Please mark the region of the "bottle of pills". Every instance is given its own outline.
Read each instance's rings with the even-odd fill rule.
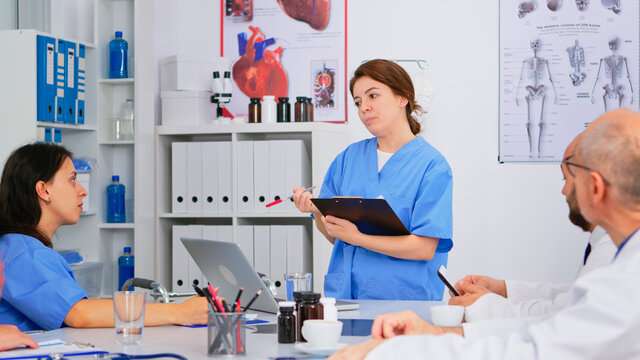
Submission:
[[[306,320],[317,319],[323,319],[323,308],[319,301],[321,294],[312,292],[304,292],[302,295],[302,300],[299,311],[298,316],[300,329]],[[305,337],[301,335],[300,340],[306,342]]]
[[[287,97],[279,97],[278,99],[277,110],[277,122],[291,122],[291,115],[290,113],[291,109],[291,105],[289,102],[289,98]]]
[[[295,306],[295,302],[284,301],[279,303],[278,324],[278,343],[294,343],[296,339],[296,321],[294,311]]]
[[[307,121],[309,122],[313,122],[314,120],[314,106],[312,100],[312,98],[308,97],[306,99],[307,117]]]
[[[262,112],[261,123],[276,123],[277,113],[275,97],[271,95],[264,95],[262,103]]]
[[[337,308],[335,304],[336,303],[336,299],[331,297],[322,297],[320,300],[320,304],[322,304],[323,308],[323,318],[324,320],[333,321],[338,321],[337,317],[338,313]]]
[[[306,104],[306,97],[303,97],[299,96],[301,97],[296,97],[295,110],[295,114],[294,121],[297,122],[304,122],[308,121],[308,117],[307,112],[308,110]]]
[[[261,107],[260,98],[250,98],[249,111],[249,115],[248,122],[251,123],[260,123],[261,121]]]

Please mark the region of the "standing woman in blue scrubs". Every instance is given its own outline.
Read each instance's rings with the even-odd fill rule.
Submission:
[[[300,188],[294,189],[294,202],[300,211],[313,213],[317,227],[334,246],[324,287],[325,296],[352,299],[442,300],[444,286],[437,276],[437,268],[447,262],[447,253],[452,247],[452,174],[446,159],[419,134],[420,125],[413,115],[422,108],[416,103],[413,84],[405,70],[394,62],[377,59],[361,64],[350,81],[350,90],[361,121],[374,137],[352,144],[335,158],[325,177],[319,197],[326,198],[337,196],[359,196],[365,198],[385,198],[411,235],[397,236],[368,235],[361,233],[352,222],[332,216],[324,217],[311,202],[312,194]]]
[[[71,153],[61,146],[40,143],[23,146],[12,153],[5,164],[0,181],[0,260],[4,263],[5,281],[0,302],[0,324],[11,324],[23,331],[32,330],[53,330],[64,326],[79,327],[114,327],[113,301],[108,299],[88,299],[85,290],[78,284],[72,271],[62,256],[52,249],[51,237],[61,225],[77,224],[82,208],[82,200],[88,193],[76,180],[76,173],[71,157]],[[180,304],[147,304],[145,310],[145,325],[149,326],[169,324],[206,324],[207,303],[205,299],[194,297]]]

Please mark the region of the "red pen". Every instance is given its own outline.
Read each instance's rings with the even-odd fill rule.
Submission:
[[[220,311],[221,313],[225,313],[225,310],[221,302],[217,296],[217,292],[219,291],[219,288],[213,289],[212,285],[208,283],[208,287],[211,294],[213,298],[216,305]]]
[[[283,201],[281,198],[270,203],[265,205],[266,207],[270,207],[277,204],[281,203]],[[310,191],[317,187],[318,186],[312,186],[304,189],[304,191]],[[293,197],[293,195],[292,195],[288,197],[287,200],[291,200]]]

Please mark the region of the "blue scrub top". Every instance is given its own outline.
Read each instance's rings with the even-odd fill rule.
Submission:
[[[445,158],[422,137],[418,136],[394,153],[379,173],[377,161],[377,137],[354,143],[335,158],[326,175],[319,197],[328,198],[335,196],[360,196],[364,198],[384,198],[411,234],[440,239],[436,252],[432,260],[426,261],[400,259],[346,243],[339,239],[335,240],[324,289],[325,296],[346,299],[432,300],[442,300],[444,285],[437,276],[438,267],[447,263],[447,253],[452,247],[452,177],[451,170]]]
[[[77,282],[73,273],[68,264],[60,254],[44,245],[38,240],[29,236],[18,234],[7,234],[0,237],[0,256],[4,264],[5,281],[0,302],[0,324],[13,324],[23,331],[36,330],[50,330],[62,327],[65,318],[71,307],[81,299],[87,298],[87,293]]]

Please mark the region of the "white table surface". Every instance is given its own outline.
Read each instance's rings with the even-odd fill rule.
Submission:
[[[93,344],[96,349],[131,354],[176,353],[190,359],[207,359],[207,327],[193,328],[175,326],[144,327],[142,345],[133,346],[123,346],[115,343],[115,333],[113,328],[87,329],[64,328],[33,336],[38,341],[49,339],[58,339]],[[430,319],[429,306],[442,303],[431,301],[401,301],[359,300],[360,308],[356,310],[339,312],[338,317],[344,319],[372,319],[379,314],[407,310],[412,310],[426,320]],[[277,339],[277,334],[255,334],[247,331],[246,355],[237,357],[245,359],[268,359],[269,357],[299,355],[304,354],[295,348],[293,344],[278,344]],[[340,343],[359,343],[369,338],[362,336],[341,336]],[[258,318],[276,323],[276,315],[258,312]]]

